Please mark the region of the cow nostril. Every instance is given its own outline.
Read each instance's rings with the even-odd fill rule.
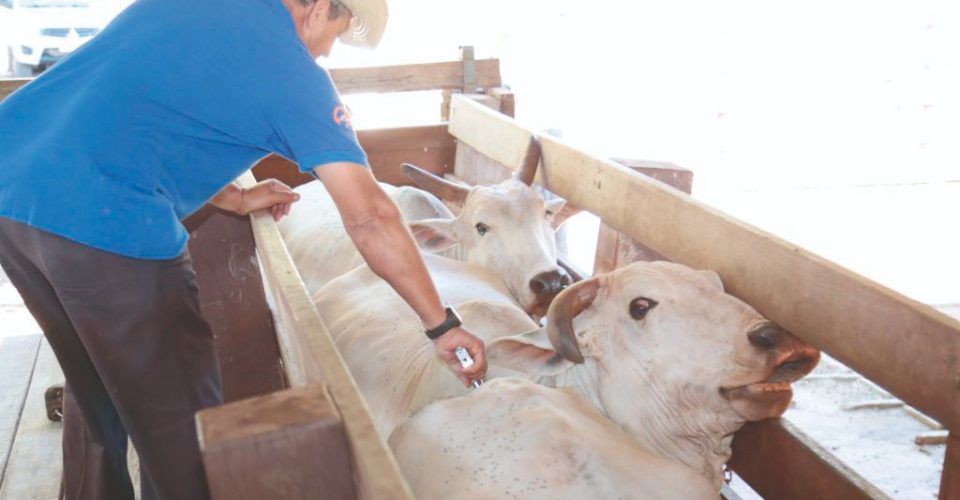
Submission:
[[[529,284],[531,290],[536,296],[554,295],[560,292],[569,282],[569,276],[558,271],[550,271],[537,274],[532,278]]]
[[[779,345],[782,335],[781,330],[773,324],[767,324],[748,332],[748,338],[751,344],[761,349],[770,350],[774,349]]]

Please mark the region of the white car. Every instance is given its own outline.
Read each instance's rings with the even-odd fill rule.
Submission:
[[[6,53],[0,56],[0,61],[6,60],[8,67],[0,66],[0,72],[6,70],[18,77],[29,77],[42,71],[76,49],[97,34],[130,0],[0,0],[0,49]]]

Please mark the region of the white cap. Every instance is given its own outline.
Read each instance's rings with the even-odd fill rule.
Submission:
[[[341,42],[350,45],[371,48],[376,48],[385,30],[388,17],[387,0],[338,0],[350,10],[353,16],[349,27],[340,37]]]

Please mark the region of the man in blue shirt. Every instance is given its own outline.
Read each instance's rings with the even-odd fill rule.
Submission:
[[[185,251],[188,235],[180,221],[208,201],[239,214],[266,208],[281,218],[297,197],[287,186],[272,180],[246,190],[231,182],[264,155],[275,153],[291,159],[326,183],[351,237],[372,269],[396,289],[434,334],[437,352],[466,384],[484,375],[486,364],[482,343],[468,332],[453,325],[396,206],[376,184],[329,75],[314,60],[328,54],[336,38],[359,45],[376,45],[387,20],[384,0],[137,0],[95,39],[0,103],[0,262],[40,324],[63,369],[72,396],[64,420],[64,489],[66,498],[134,498],[125,462],[127,433],[140,454],[144,498],[185,499],[207,497],[193,420],[196,411],[222,402],[219,374],[210,329],[200,315],[192,267]],[[466,372],[459,367],[453,350],[464,345],[477,362]]]

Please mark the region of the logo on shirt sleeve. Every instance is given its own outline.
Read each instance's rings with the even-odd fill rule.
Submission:
[[[333,118],[336,124],[342,126],[346,128],[352,128],[351,122],[352,118],[349,110],[346,106],[342,104],[333,109]]]

